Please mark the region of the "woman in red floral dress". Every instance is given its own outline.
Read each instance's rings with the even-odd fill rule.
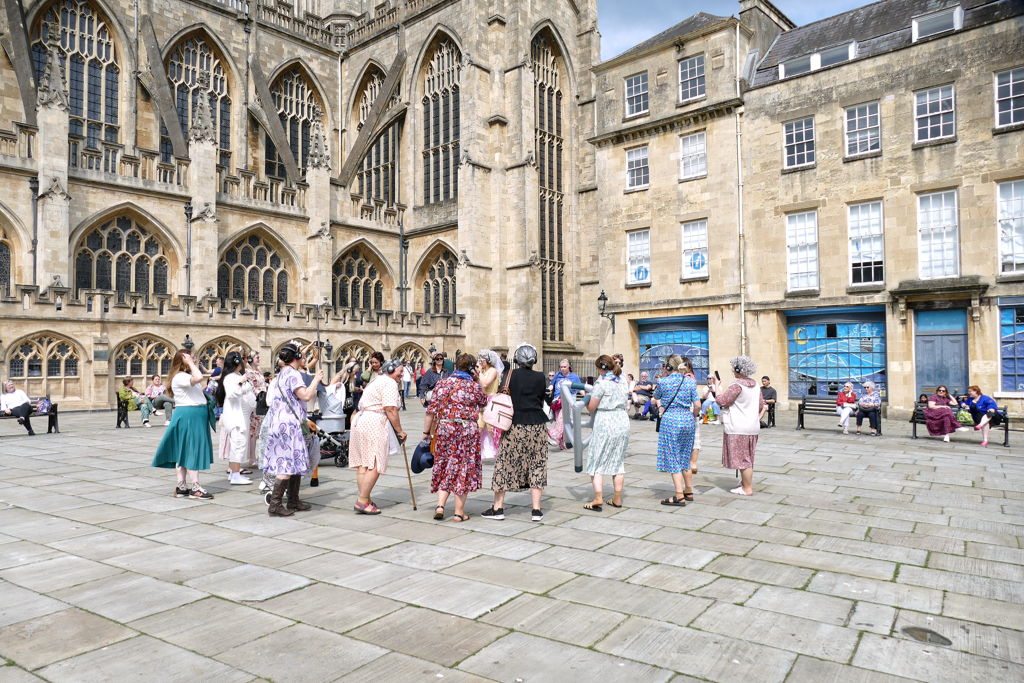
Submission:
[[[462,353],[456,360],[454,374],[436,384],[428,409],[423,433],[429,436],[433,422],[437,419],[436,442],[430,492],[438,492],[438,501],[433,519],[443,519],[445,503],[451,493],[455,496],[455,522],[463,522],[469,518],[464,509],[467,495],[482,487],[482,475],[478,419],[480,411],[487,404],[486,396],[475,378],[476,368],[474,356]]]

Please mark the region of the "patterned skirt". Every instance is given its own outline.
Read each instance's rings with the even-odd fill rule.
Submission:
[[[754,467],[754,456],[758,439],[757,435],[723,434],[723,454],[722,459],[723,467],[730,469],[749,469]]]
[[[535,425],[513,425],[502,437],[492,476],[492,490],[497,491],[517,491],[529,488],[543,488],[547,485],[548,434],[543,423]]]
[[[464,495],[479,490],[482,485],[482,474],[480,448],[480,430],[475,422],[464,424],[441,421],[438,426],[435,439],[437,439],[431,478],[431,492],[444,491],[458,495]]]

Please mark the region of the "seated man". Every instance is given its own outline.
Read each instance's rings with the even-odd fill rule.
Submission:
[[[761,392],[765,402],[768,406],[767,420],[766,424],[770,427],[776,426],[775,419],[775,409],[777,401],[777,390],[770,386],[770,378],[766,375],[762,377],[762,383]]]
[[[0,396],[0,413],[7,415],[13,415],[18,416],[18,422],[24,426],[30,436],[35,436],[29,417],[34,408],[25,392],[16,388],[13,381],[8,380],[4,383],[3,392]]]
[[[654,390],[654,386],[648,379],[648,373],[643,370],[631,396],[631,399],[634,409],[633,419],[645,419],[650,409],[652,395]]]

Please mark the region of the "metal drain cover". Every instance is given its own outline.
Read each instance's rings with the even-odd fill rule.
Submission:
[[[932,630],[920,627],[912,626],[902,628],[902,633],[918,641],[935,644],[947,647],[952,645],[952,641],[940,634]]]

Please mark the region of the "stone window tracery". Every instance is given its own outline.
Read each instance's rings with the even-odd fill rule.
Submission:
[[[380,201],[387,207],[391,207],[400,202],[399,171],[400,148],[402,132],[403,118],[399,118],[382,131],[370,146],[357,172],[358,193],[366,204],[371,204],[375,201]],[[359,104],[359,130],[363,127],[372,108],[383,87],[386,77],[380,70],[371,72],[364,85]],[[400,84],[387,106],[386,112],[400,101]]]
[[[445,249],[428,266],[423,284],[424,304],[424,311],[428,314],[441,315],[456,314],[456,274],[457,260],[450,250]]]
[[[120,216],[86,232],[80,240],[75,250],[74,278],[76,295],[83,289],[117,290],[119,301],[123,301],[127,292],[146,294],[168,294],[168,261],[164,245],[156,236],[128,216]]]
[[[176,350],[164,342],[150,337],[141,337],[129,341],[121,346],[115,355],[114,361],[115,377],[130,377],[143,380],[157,374],[165,376],[169,373],[172,360]],[[143,390],[145,386],[136,386],[139,391]]]
[[[209,88],[205,93],[209,100],[210,110],[216,130],[219,149],[218,164],[230,167],[230,137],[231,104],[226,73],[220,56],[202,36],[193,36],[178,45],[171,54],[167,67],[168,76],[174,93],[176,109],[186,140],[200,92],[198,76],[202,70],[210,74]],[[173,155],[173,149],[165,126],[161,121],[161,155],[163,163],[170,163]]]
[[[392,354],[392,358],[399,360],[413,368],[417,367],[421,364],[426,365],[426,354],[421,348],[414,344],[410,343],[401,346]]]
[[[564,142],[562,127],[562,92],[560,88],[560,67],[556,54],[544,37],[537,35],[532,44],[535,97],[535,138],[539,183],[539,206],[542,321],[542,338],[546,341],[564,341],[564,278],[565,264],[563,250],[563,211],[564,199],[562,165]]]
[[[60,45],[64,62],[62,66],[67,81],[70,110],[69,133],[72,148],[71,161],[77,161],[78,146],[84,141],[85,147],[98,149],[101,141],[117,143],[119,139],[119,72],[117,54],[110,31],[97,8],[84,0],[60,0],[44,10],[32,33],[32,55],[37,83],[41,82],[47,59],[46,41],[51,30],[60,30]]]
[[[237,351],[240,346],[246,346],[236,339],[223,337],[206,343],[195,357],[197,362],[201,368],[211,372],[215,366],[215,361],[217,357],[224,358],[231,351]]]
[[[13,345],[8,354],[8,377],[15,381],[16,386],[31,396],[48,395],[55,397],[79,396],[79,381],[81,353],[72,342],[57,335],[43,333],[23,340]]]
[[[444,40],[437,47],[428,62],[424,85],[423,110],[423,171],[424,205],[458,197],[458,180],[460,125],[460,97],[461,53],[452,41]]]
[[[335,308],[357,308],[377,310],[384,310],[384,286],[380,272],[365,252],[357,248],[353,248],[335,262],[332,274],[332,300]]]
[[[13,260],[12,255],[14,251],[10,240],[4,229],[0,226],[0,296],[10,296],[13,284]]]
[[[310,136],[314,119],[313,114],[314,105],[322,105],[313,86],[299,68],[291,68],[281,75],[271,87],[271,94],[296,164],[302,171],[306,167],[310,144]],[[285,178],[286,170],[279,153],[269,135],[265,135],[265,172],[268,177]]]
[[[348,358],[355,358],[361,368],[367,369],[370,356],[374,350],[362,342],[356,341],[351,341],[342,346],[333,356],[336,362],[340,364],[348,360]]]
[[[229,299],[237,299],[243,301],[246,306],[258,303],[270,303],[283,304],[288,302],[288,284],[289,276],[279,249],[260,235],[251,234],[239,240],[225,251],[220,260],[217,277],[217,295],[223,305]]]

